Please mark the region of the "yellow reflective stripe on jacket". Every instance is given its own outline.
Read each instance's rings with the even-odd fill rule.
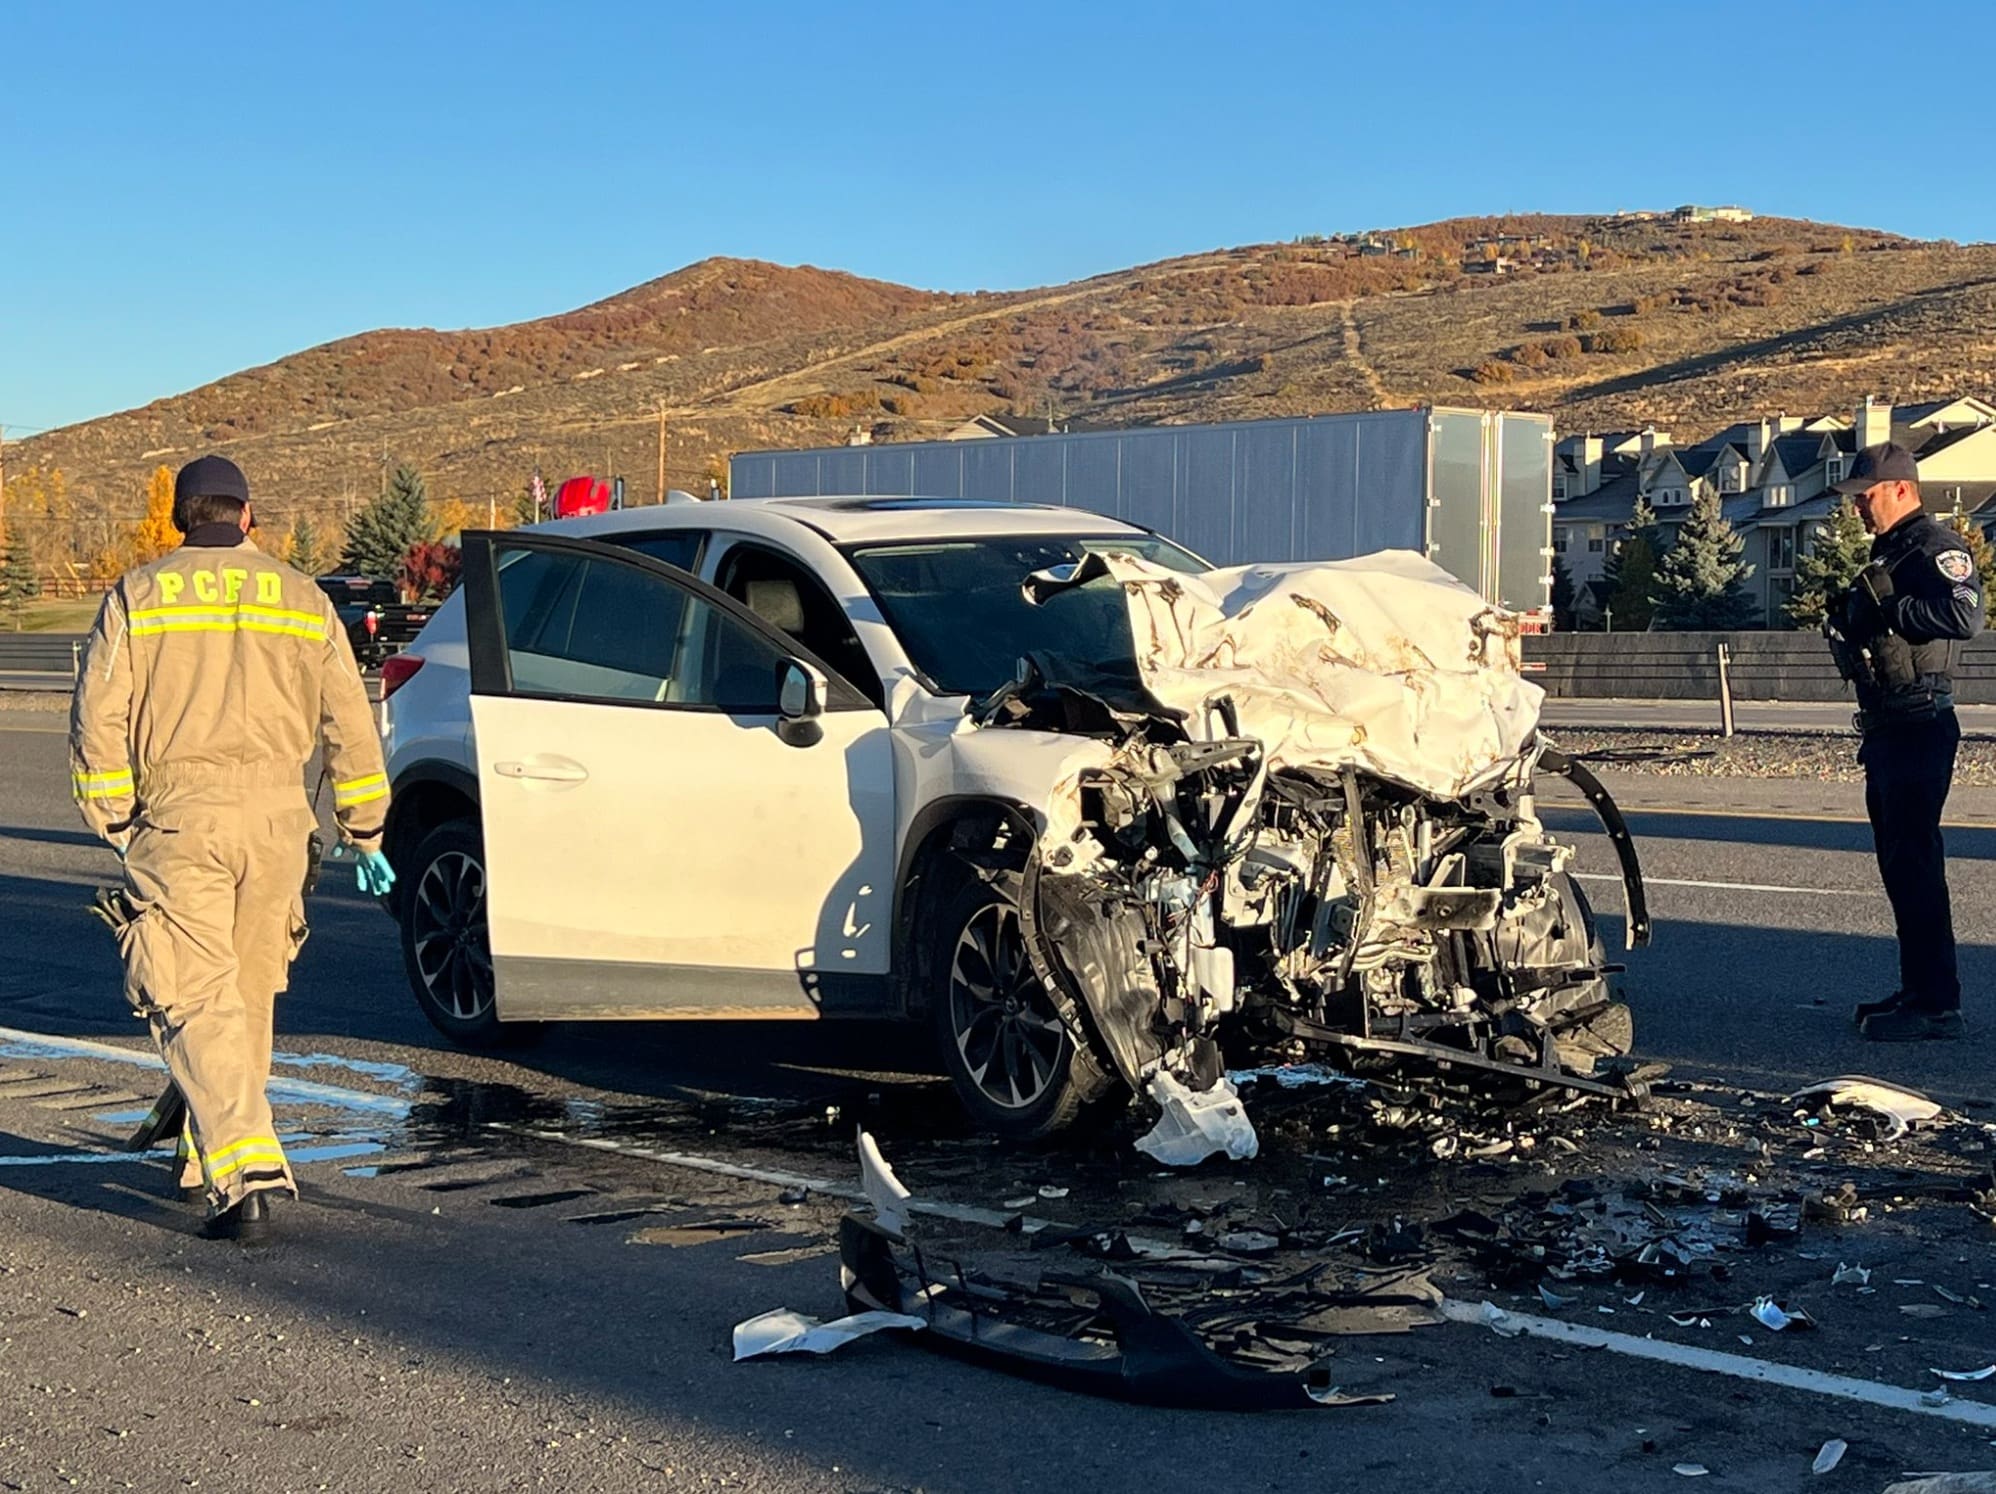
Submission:
[[[385,797],[389,792],[386,774],[374,774],[368,776],[334,783],[336,809],[350,807]]]
[[[321,614],[245,603],[232,606],[194,603],[132,610],[129,616],[131,634],[136,637],[178,632],[223,632],[250,631],[325,639],[328,624]]]
[[[80,800],[109,799],[134,794],[134,776],[132,770],[130,768],[101,773],[72,773],[75,796]]]

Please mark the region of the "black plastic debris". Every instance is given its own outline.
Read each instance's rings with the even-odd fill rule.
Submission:
[[[916,1248],[902,1252],[891,1237],[869,1221],[850,1214],[842,1218],[839,1243],[851,1309],[906,1313],[924,1319],[928,1330],[913,1340],[965,1360],[1071,1391],[1168,1408],[1243,1411],[1377,1404],[1392,1400],[1391,1395],[1342,1395],[1321,1369],[1245,1368],[1218,1355],[1185,1322],[1155,1312],[1135,1282],[1111,1271],[1080,1278],[1049,1276],[1040,1292],[990,1285],[957,1268],[932,1270]],[[1243,1348],[1249,1356],[1284,1364],[1311,1345],[1310,1335],[1292,1327],[1274,1339],[1286,1352],[1264,1350],[1253,1332]]]

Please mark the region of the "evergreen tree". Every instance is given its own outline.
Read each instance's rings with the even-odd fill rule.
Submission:
[[[1870,538],[1853,502],[1847,498],[1838,504],[1823,525],[1817,527],[1806,551],[1797,557],[1794,594],[1786,609],[1789,618],[1800,627],[1817,628],[1824,623],[1829,599],[1847,588],[1869,560]]]
[[[1724,518],[1719,494],[1708,489],[1698,493],[1672,547],[1657,566],[1655,598],[1659,625],[1672,630],[1723,630],[1751,627],[1759,621],[1758,607],[1742,586],[1754,569],[1742,561],[1744,541]]]
[[[1555,630],[1570,631],[1575,627],[1575,585],[1562,555],[1554,554],[1551,577],[1550,600]]]
[[[1985,612],[1985,626],[1996,623],[1996,547],[1992,547],[1986,533],[1972,518],[1957,509],[1941,521],[1962,536],[1964,546],[1974,561],[1982,593]]]
[[[1655,514],[1646,497],[1638,497],[1626,536],[1620,541],[1606,569],[1604,580],[1606,592],[1605,608],[1617,630],[1645,631],[1652,621],[1660,545]]]
[[[40,593],[40,581],[26,546],[13,546],[0,553],[0,613],[5,613],[15,631],[20,631],[22,615],[28,602]]]
[[[289,564],[308,575],[316,576],[328,570],[327,558],[321,551],[322,542],[316,528],[308,518],[301,517],[294,522],[287,535],[285,543],[285,558]]]
[[[438,538],[421,476],[406,465],[397,465],[385,493],[354,515],[347,528],[340,566],[347,572],[390,580],[398,575],[402,559],[412,547]]]

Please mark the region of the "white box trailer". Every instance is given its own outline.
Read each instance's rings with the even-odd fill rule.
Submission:
[[[1434,408],[1270,420],[740,453],[730,460],[731,498],[879,494],[1058,504],[1109,514],[1160,532],[1219,565],[1346,558],[1390,547],[1422,552],[1492,601],[1525,612],[1549,607],[1553,429],[1545,415]]]

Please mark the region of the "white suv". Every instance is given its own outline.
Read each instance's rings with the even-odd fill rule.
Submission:
[[[1101,657],[1128,651],[1128,627],[1113,583],[1036,607],[1021,595],[1023,577],[1108,548],[1193,573],[1204,563],[1150,532],[1082,511],[940,500],[854,497],[652,506],[465,540],[465,580],[410,649],[384,667],[384,726],[394,797],[385,846],[401,877],[394,901],[410,982],[425,1013],[450,1038],[473,1046],[507,1041],[509,1024],[563,1019],[934,1017],[944,1029],[943,1056],[978,1121],[1013,1136],[1057,1130],[1103,1082],[1073,1082],[1073,1050],[1043,996],[1036,998],[1001,887],[977,873],[1006,839],[1031,834],[1034,805],[1072,741],[1020,732],[995,745],[967,728],[966,703],[1008,683],[1022,654],[1049,648]]]
[[[407,653],[385,664],[383,716],[394,796],[387,832],[407,974],[428,1018],[456,1041],[490,1045],[558,1019],[911,1018],[933,1021],[943,1061],[975,1122],[1016,1139],[1053,1133],[1099,1095],[1218,1090],[1222,1047],[1375,1066],[1415,1060],[1623,1096],[1628,1082],[1594,1070],[1629,1044],[1585,900],[1531,807],[1534,772],[1575,775],[1612,817],[1598,785],[1536,736],[1537,690],[1517,675],[1516,625],[1419,557],[1219,573],[1155,534],[1081,510],[914,498],[854,497],[672,504],[463,539],[464,581]],[[1261,600],[1226,618],[1223,662],[1180,660],[1194,694],[1169,707],[1142,671],[1194,631],[1180,611],[1221,583]],[[1632,850],[1616,818],[1635,941],[1647,937]],[[1357,685],[1370,726],[1341,715],[1332,694]],[[1260,628],[1269,670],[1241,669]],[[1318,710],[1319,730],[1291,730],[1301,708]]]

